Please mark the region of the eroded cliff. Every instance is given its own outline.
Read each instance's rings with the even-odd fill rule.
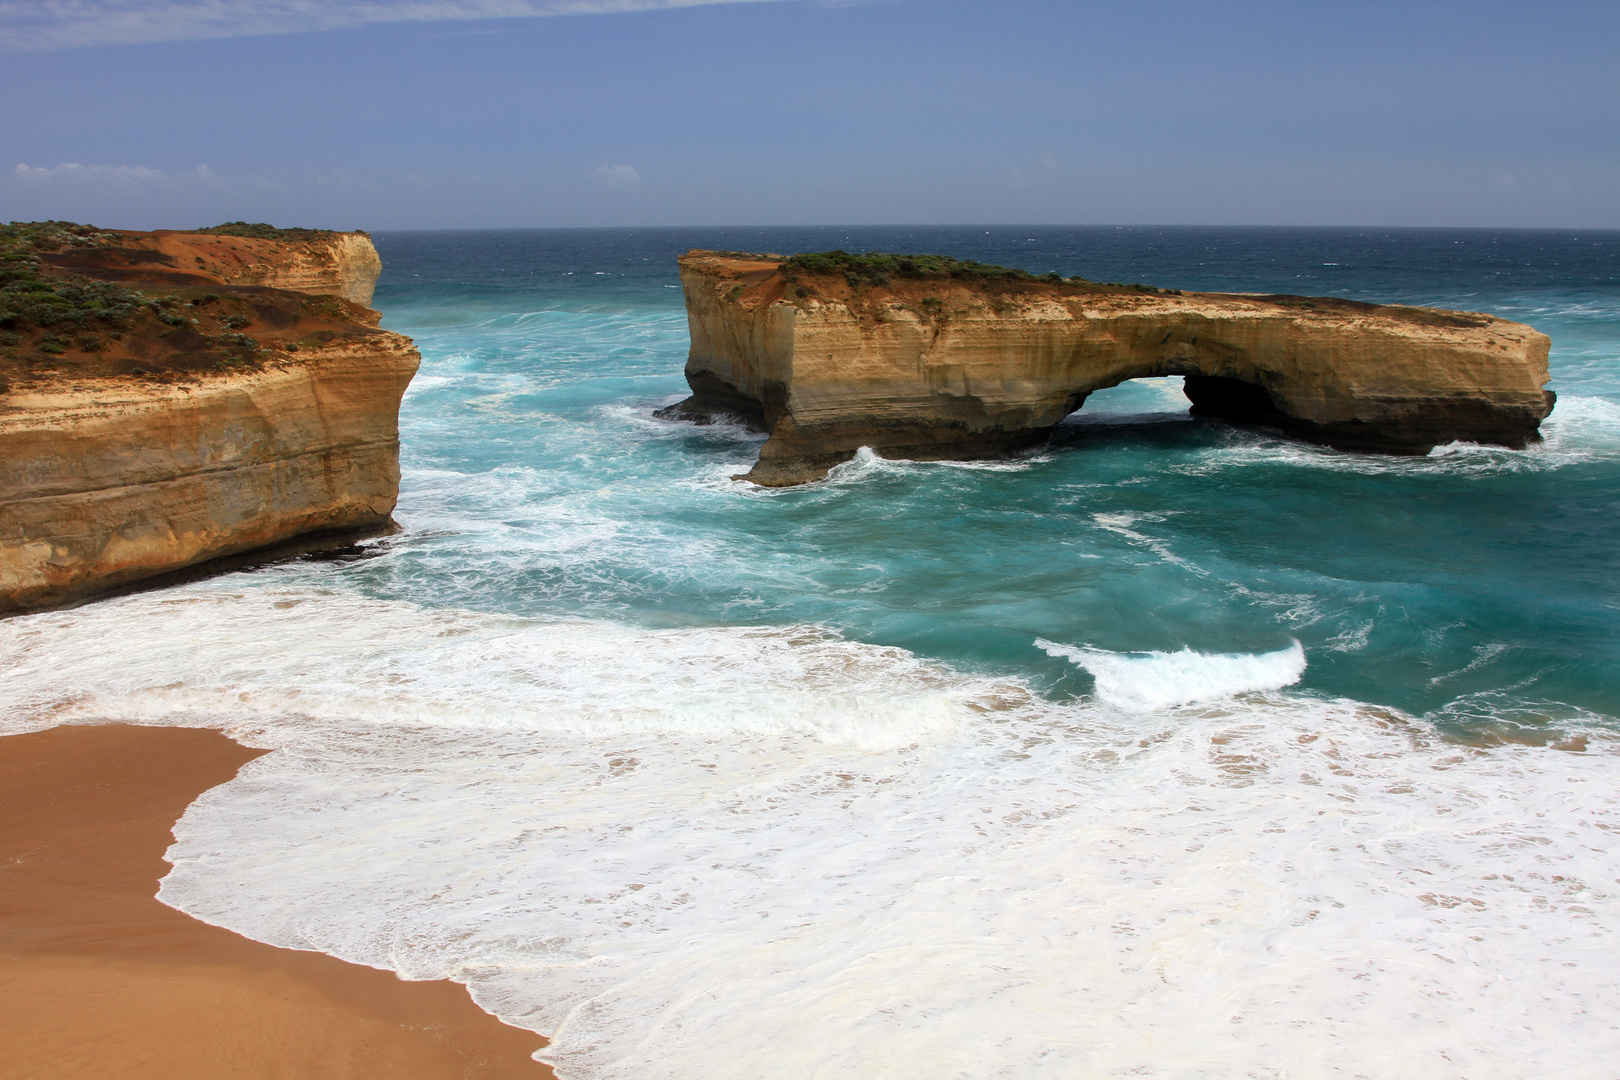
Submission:
[[[301,229],[285,229],[236,223],[197,231],[116,232],[116,241],[91,247],[70,248],[40,255],[44,263],[108,280],[139,280],[150,285],[161,282],[182,287],[193,277],[229,285],[261,286],[318,295],[334,295],[361,305],[369,305],[381,267],[381,259],[367,233]]]
[[[1305,297],[1186,293],[1041,277],[925,256],[865,260],[692,251],[679,262],[692,338],[686,373],[693,395],[660,415],[701,421],[725,413],[770,434],[746,480],[773,487],[813,481],[866,445],[885,457],[921,460],[997,456],[1038,444],[1092,392],[1135,378],[1182,375],[1195,412],[1279,427],[1297,436],[1347,449],[1416,454],[1458,439],[1523,448],[1551,410],[1545,334],[1489,315]]]
[[[255,275],[308,283],[315,294],[230,281],[235,267],[195,261],[181,271],[180,252],[212,250],[212,234],[108,232],[49,223],[48,227],[10,225],[0,300],[0,611],[28,610],[69,602],[123,584],[316,534],[372,532],[387,526],[398,492],[398,407],[420,360],[409,339],[377,328],[377,313],[337,295],[341,275],[312,271],[307,245],[288,244],[285,270],[275,270],[274,240],[256,240]],[[355,286],[369,296],[375,273]]]

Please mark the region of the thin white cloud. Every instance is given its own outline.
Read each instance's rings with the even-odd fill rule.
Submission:
[[[83,165],[75,163],[63,163],[53,167],[33,166],[18,164],[14,171],[14,178],[27,182],[65,181],[70,182],[103,182],[126,183],[133,181],[162,180],[168,176],[162,170],[141,166],[131,166]]]
[[[73,187],[102,189],[139,184],[149,188],[159,187],[175,190],[197,191],[201,189],[225,190],[248,188],[276,191],[281,186],[265,178],[251,175],[223,176],[205,163],[193,169],[172,173],[146,166],[63,163],[53,166],[34,166],[23,163],[15,166],[10,179],[24,187],[37,189]]]
[[[0,51],[44,51],[65,48],[318,31],[389,22],[430,22],[638,12],[725,3],[774,2],[770,0],[354,0],[45,0],[0,0]]]
[[[639,172],[633,167],[628,165],[603,163],[593,172],[598,180],[609,187],[620,188],[629,187],[639,184],[641,179]]]

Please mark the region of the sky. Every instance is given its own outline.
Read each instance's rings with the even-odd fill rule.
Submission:
[[[1448,226],[1620,228],[1620,0],[1405,0],[878,0],[0,0],[0,220],[67,219],[128,228],[190,228],[232,220],[365,230],[583,226],[879,224],[1143,224]]]

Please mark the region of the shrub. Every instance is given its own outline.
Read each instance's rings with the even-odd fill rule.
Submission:
[[[1106,282],[1102,284],[1106,287],[1122,289],[1149,294],[1174,295],[1182,295],[1182,291],[1178,289],[1167,289],[1141,283]]]
[[[248,238],[298,242],[328,237],[335,234],[330,230],[299,228],[279,228],[267,223],[251,223],[237,221],[199,230],[203,233]]]
[[[852,289],[866,285],[886,286],[892,277],[915,280],[930,279],[948,279],[977,284],[1000,284],[1035,281],[1061,283],[1063,278],[1053,271],[1038,277],[1024,270],[937,255],[878,253],[857,255],[836,248],[832,251],[796,254],[782,262],[779,267],[790,280],[801,274],[841,274]]]
[[[135,310],[140,301],[139,295],[115,284],[72,275],[49,275],[42,272],[38,254],[68,247],[94,247],[118,241],[119,237],[91,226],[55,221],[39,222],[13,222],[0,227],[0,327],[10,330],[30,327],[86,329],[121,325]]]

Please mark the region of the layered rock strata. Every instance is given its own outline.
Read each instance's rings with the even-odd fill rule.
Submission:
[[[70,346],[55,353],[2,357],[12,378],[0,398],[0,612],[58,606],[139,580],[315,535],[354,535],[386,529],[398,495],[398,405],[420,359],[409,338],[377,329],[377,313],[341,299],[200,278],[177,287],[156,258],[152,277],[131,277],[131,234],[120,234],[101,268],[108,279],[141,287],[131,311],[89,326],[78,339],[66,330],[53,335]],[[97,272],[94,249],[76,251],[73,282]],[[295,252],[289,278],[305,273]],[[54,336],[35,326],[36,344]]]
[[[1305,297],[1182,293],[1060,279],[916,272],[867,282],[849,274],[805,272],[779,257],[693,251],[679,260],[692,340],[686,373],[693,395],[660,415],[703,422],[727,415],[769,434],[757,464],[742,478],[771,487],[814,481],[867,445],[884,457],[920,460],[994,457],[1037,445],[1092,392],[1135,378],[1182,375],[1195,413],[1270,425],[1302,438],[1345,449],[1416,455],[1457,439],[1523,448],[1552,408],[1545,334],[1489,315]]]
[[[317,230],[280,230],[302,234],[298,239],[277,240],[226,233],[161,230],[148,233],[120,233],[121,244],[69,250],[40,256],[46,264],[108,280],[132,280],[183,287],[192,279],[229,285],[256,286],[339,297],[361,305],[369,305],[382,263],[369,234],[361,232],[332,232]]]

